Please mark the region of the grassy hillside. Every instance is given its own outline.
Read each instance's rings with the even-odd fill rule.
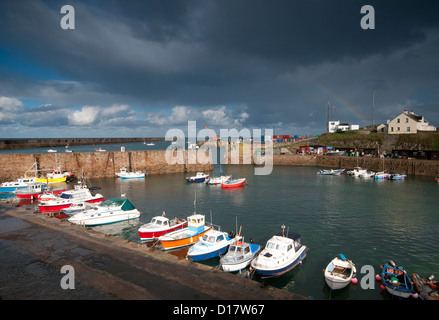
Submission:
[[[352,132],[341,132],[337,133],[327,133],[323,134],[318,138],[317,143],[319,144],[337,147],[356,148],[377,148],[390,150],[388,149],[415,150],[439,150],[439,132],[411,134],[391,135],[384,133]]]

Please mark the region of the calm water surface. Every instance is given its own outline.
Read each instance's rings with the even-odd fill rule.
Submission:
[[[102,187],[99,191],[107,198],[118,197],[123,192],[142,213],[141,219],[95,228],[103,232],[115,234],[131,241],[140,242],[137,231],[141,224],[149,222],[153,216],[161,215],[164,210],[169,218],[178,217],[185,218],[194,212],[194,201],[196,196],[196,212],[206,214],[206,220],[221,226],[224,231],[236,231],[236,219],[244,236],[263,246],[272,235],[281,232],[281,226],[302,235],[302,242],[310,249],[303,263],[282,277],[269,280],[268,284],[306,296],[322,299],[381,300],[390,298],[387,294],[382,292],[378,282],[374,282],[375,289],[361,289],[360,282],[337,292],[331,292],[324,282],[323,270],[333,257],[342,253],[356,264],[359,281],[365,275],[360,273],[362,265],[372,265],[378,273],[379,267],[390,259],[405,267],[409,274],[415,272],[425,277],[432,273],[438,275],[439,271],[437,231],[439,227],[439,217],[437,211],[439,187],[432,177],[409,176],[406,181],[389,181],[369,180],[347,176],[321,176],[316,174],[319,168],[311,167],[274,167],[272,174],[265,176],[254,176],[253,166],[217,165],[211,175],[231,174],[234,178],[247,177],[247,184],[243,188],[224,190],[217,186],[210,186],[203,183],[191,184],[185,182],[185,173],[149,176],[144,179],[126,180],[115,178],[89,179],[89,185]],[[215,267],[219,260],[213,260],[206,263]]]

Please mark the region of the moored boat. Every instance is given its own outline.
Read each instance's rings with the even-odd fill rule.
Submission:
[[[329,287],[333,290],[341,289],[347,286],[351,281],[356,283],[356,269],[354,263],[346,258],[343,254],[339,254],[340,257],[336,257],[329,263],[324,271],[324,275],[325,281]]]
[[[68,216],[70,216],[79,212],[89,209],[93,207],[93,205],[86,202],[79,202],[77,203],[73,203],[70,207],[62,209],[61,212],[67,215]]]
[[[37,182],[35,177],[21,177],[23,178],[18,178],[16,181],[4,182],[0,185],[0,193],[12,193],[18,190],[26,188],[29,184]]]
[[[258,275],[262,278],[277,276],[281,275],[291,270],[296,266],[301,263],[306,256],[307,252],[307,247],[302,243],[300,234],[288,232],[284,235],[284,230],[281,235],[276,235],[269,239],[265,247],[262,251],[256,258],[252,260],[251,265],[255,270]],[[286,226],[282,226],[283,230]]]
[[[390,180],[405,180],[406,176],[405,174],[390,174],[388,178]]]
[[[165,234],[179,229],[186,228],[188,224],[186,220],[178,218],[169,219],[163,215],[154,217],[153,217],[149,223],[143,225],[138,229],[138,233],[141,241],[148,241],[156,239]]]
[[[66,182],[69,173],[63,173],[59,170],[54,170],[51,172],[46,174],[46,178],[40,178],[42,177],[36,178],[36,182],[49,183],[59,183]]]
[[[225,253],[230,244],[236,240],[233,236],[229,237],[227,233],[219,230],[211,229],[203,235],[202,239],[189,248],[187,254],[188,258],[193,261],[197,261],[206,260],[212,258],[217,257]]]
[[[137,172],[128,172],[122,173],[118,176],[122,179],[130,179],[143,178],[145,177],[145,173],[140,171],[135,171]]]
[[[108,199],[103,201],[98,205],[90,209],[85,210],[75,214],[67,220],[70,222],[84,226],[94,226],[114,223],[124,221],[135,219],[140,217],[140,213],[128,199],[122,196],[123,197]]]
[[[431,275],[426,278],[421,278],[418,274],[414,273],[412,275],[412,279],[414,286],[415,289],[419,296],[422,300],[434,300],[438,301],[439,299],[439,283],[438,279],[435,279],[434,275]]]
[[[317,174],[322,175],[340,175],[344,173],[345,169],[322,169],[324,170],[319,170]]]
[[[187,218],[188,223],[187,227],[168,233],[159,237],[158,239],[163,247],[164,250],[167,250],[179,248],[191,245],[195,243],[201,239],[207,231],[211,230],[212,226],[205,224],[205,216],[200,214],[195,213]]]
[[[227,182],[222,182],[221,185],[222,188],[233,188],[237,187],[244,186],[246,181],[246,178],[239,178],[241,179],[236,179],[225,181]]]
[[[37,182],[29,184],[26,188],[16,191],[15,193],[18,198],[23,199],[37,199],[43,194],[47,191],[47,192],[51,192],[52,194],[57,195],[67,190],[65,188],[61,189],[53,190],[49,187],[49,189],[44,183],[38,182]]]
[[[392,295],[396,297],[403,298],[408,298],[414,293],[413,286],[412,282],[407,273],[402,266],[398,266],[391,260],[384,265],[381,272],[380,279],[382,282],[382,289],[384,289]]]
[[[205,180],[205,183],[211,185],[215,185],[220,184],[224,182],[224,183],[230,180],[231,178],[231,176],[229,174],[228,176],[224,176],[216,177],[209,178]]]
[[[364,169],[360,167],[355,167],[351,170],[347,171],[347,173],[348,175],[359,176],[364,174],[367,173],[367,169]]]
[[[63,192],[60,196],[50,200],[44,201],[40,201],[38,205],[39,209],[42,213],[49,212],[62,211],[60,210],[70,207],[74,203],[82,202],[93,203],[103,202],[103,197],[100,193],[93,195],[89,188],[82,184],[83,185],[76,185],[74,189]]]
[[[220,264],[223,271],[228,272],[234,272],[239,271],[249,266],[251,262],[260,251],[262,246],[253,243],[245,242],[240,239],[231,244],[226,254],[220,258]]]
[[[380,172],[375,173],[374,178],[374,179],[385,180],[383,179],[388,179],[390,175],[391,174],[382,171]]]
[[[195,176],[186,177],[186,181],[191,183],[204,182],[209,176],[209,175],[202,172],[197,172]]]

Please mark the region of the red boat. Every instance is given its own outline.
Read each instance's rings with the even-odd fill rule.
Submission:
[[[44,184],[37,182],[36,183],[32,183],[27,186],[26,188],[18,190],[15,193],[18,198],[23,199],[36,199],[46,191],[48,190]],[[65,189],[61,190],[53,190],[52,193],[55,194],[60,194],[65,191],[67,190]]]
[[[221,183],[221,187],[224,188],[232,188],[239,187],[244,185],[246,181],[246,178],[240,178],[242,179],[237,179],[231,180]]]
[[[75,186],[75,189],[66,191],[61,194],[61,196],[53,200],[44,201],[39,203],[39,209],[42,213],[49,212],[54,212],[59,211],[63,209],[68,208],[74,203],[82,202],[93,203],[103,202],[104,197],[100,194],[93,195],[90,191],[86,186]]]
[[[143,225],[138,229],[140,240],[145,241],[149,241],[157,238],[164,234],[168,233],[175,230],[187,227],[188,223],[185,219],[175,218],[170,220],[163,216],[157,216],[152,218],[151,222]]]

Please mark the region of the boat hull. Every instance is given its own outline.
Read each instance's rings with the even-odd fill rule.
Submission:
[[[35,192],[33,193],[25,193],[27,194],[21,193],[16,193],[16,196],[21,199],[37,199],[41,194],[42,196],[43,192]],[[59,190],[57,191],[52,191],[52,193],[56,195],[56,194],[60,194],[67,190]]]
[[[170,250],[180,248],[187,246],[189,246],[197,242],[203,237],[205,233],[212,229],[212,227],[205,227],[203,232],[194,233],[189,236],[184,237],[180,239],[176,239],[171,237],[163,236],[163,238],[159,238],[164,250]]]
[[[66,203],[50,205],[48,204],[43,204],[39,205],[39,209],[41,213],[52,212],[60,211],[63,209],[68,208],[75,202],[66,202]],[[84,202],[91,203],[98,203],[103,201],[103,197],[99,197],[99,198],[92,199],[84,201]]]
[[[174,231],[187,227],[187,221],[185,221],[185,222],[168,229],[163,230],[143,231],[142,232],[141,227],[138,231],[139,235],[141,241],[150,241],[158,238],[161,236]]]
[[[214,251],[201,254],[188,254],[188,258],[192,260],[193,261],[200,261],[209,259],[217,257],[226,253],[227,249],[229,245],[225,246],[225,247],[214,250]]]
[[[265,278],[279,276],[284,274],[290,271],[299,264],[301,263],[306,256],[307,252],[307,248],[303,245],[296,257],[296,258],[289,262],[288,264],[281,267],[271,268],[254,266],[256,272],[261,278]]]
[[[124,221],[136,219],[140,217],[140,213],[138,210],[124,211],[120,210],[113,212],[112,216],[107,215],[99,216],[92,218],[88,218],[83,220],[75,219],[75,215],[67,221],[80,225],[88,227],[96,226],[101,225],[111,224]]]
[[[230,181],[225,183],[221,183],[221,187],[224,188],[235,188],[240,187],[244,185],[246,180],[244,179],[243,179],[236,182]]]

